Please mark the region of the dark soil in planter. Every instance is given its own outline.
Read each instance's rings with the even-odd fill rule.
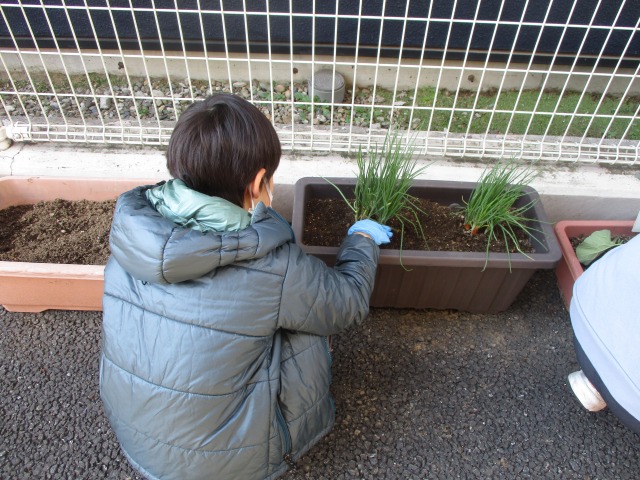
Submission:
[[[42,263],[59,263],[93,265],[104,265],[109,257],[108,237],[115,204],[115,200],[101,202],[56,200],[32,205],[15,206],[0,210],[0,261],[16,261]],[[418,214],[426,236],[428,246],[411,225],[405,224],[402,249],[420,250],[474,252],[486,250],[486,236],[481,232],[473,236],[464,229],[462,214],[447,207],[428,200],[420,200],[420,208],[425,212]],[[341,199],[312,199],[307,206],[307,220],[304,236],[304,243],[324,246],[339,246],[349,226],[353,224],[353,214]],[[390,225],[395,232],[392,242],[383,248],[399,249],[402,225],[399,221],[391,221]],[[522,250],[532,253],[533,249],[526,234],[522,234],[519,239]],[[505,252],[503,241],[493,241],[490,248],[491,252]]]
[[[92,265],[105,265],[109,254],[108,238],[115,204],[115,200],[99,202],[91,201],[74,201],[56,200],[34,204],[9,207],[0,211],[0,260],[42,263],[58,263]]]
[[[409,224],[405,222],[402,250],[456,251],[461,252],[485,252],[487,247],[487,236],[482,232],[473,235],[464,228],[464,219],[461,212],[429,200],[420,199],[418,217],[426,238],[427,246],[421,235]],[[338,247],[344,238],[348,229],[354,222],[354,214],[342,199],[334,198],[315,198],[308,201],[305,212],[305,223],[303,231],[303,242],[308,245]],[[394,230],[394,235],[390,244],[380,248],[400,249],[402,223],[393,219],[389,224]],[[534,249],[526,233],[518,231],[519,246],[524,252],[531,253]],[[490,251],[504,253],[506,249],[504,241],[500,239],[491,241]],[[413,219],[413,214],[407,212],[406,216]],[[511,251],[515,253],[512,242],[510,242]]]

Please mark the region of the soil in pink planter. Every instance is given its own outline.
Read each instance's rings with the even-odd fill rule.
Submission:
[[[116,200],[94,201],[85,200],[73,201],[57,199],[52,201],[41,201],[35,204],[11,206],[0,210],[0,261],[14,261],[40,263],[57,263],[87,265],[105,265],[109,255],[108,239]]]
[[[84,310],[102,310],[102,304],[104,263],[87,265],[69,264],[65,262],[15,261],[0,261],[0,302],[8,311],[40,312],[49,309]],[[41,201],[51,201],[58,199],[73,201],[88,200],[98,202],[113,200],[123,192],[140,185],[156,183],[156,180],[140,179],[102,179],[80,178],[5,177],[0,179],[0,210],[12,206],[34,204]],[[96,242],[106,242],[107,238],[96,238]],[[65,230],[64,225],[60,225],[60,230]],[[95,258],[107,258],[103,255]],[[61,236],[63,232],[55,232]],[[93,248],[88,244],[87,249]]]

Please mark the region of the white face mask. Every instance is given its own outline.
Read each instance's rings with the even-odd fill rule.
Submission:
[[[269,197],[270,205],[272,204],[273,200],[273,195],[269,186],[269,182],[265,180],[264,179],[264,183],[268,197]]]
[[[271,205],[273,201],[273,195],[269,186],[269,182],[267,180],[263,180],[264,185]],[[251,202],[252,206],[250,210],[249,209],[249,213],[253,213],[255,209],[255,203],[253,197],[251,197]]]

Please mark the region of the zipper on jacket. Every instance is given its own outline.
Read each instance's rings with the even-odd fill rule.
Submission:
[[[323,341],[325,348],[329,361],[329,374],[328,372],[329,380],[329,386],[332,382],[332,370],[333,356],[331,348],[328,337],[323,337]],[[332,409],[335,415],[336,409],[334,400],[329,393],[329,398]]]
[[[331,385],[332,381],[332,370],[333,356],[330,345],[329,346],[329,341],[328,337],[324,336],[323,335],[322,340],[325,350],[325,352],[327,355],[329,363],[329,385]]]
[[[283,437],[284,442],[283,453],[283,457],[287,463],[291,466],[292,461],[290,456],[290,452],[292,447],[290,433],[285,420],[281,411],[279,404],[276,404],[276,419],[279,426],[280,426]]]

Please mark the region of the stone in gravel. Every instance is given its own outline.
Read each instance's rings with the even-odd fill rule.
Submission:
[[[100,109],[103,110],[107,110],[110,108],[112,103],[112,99],[109,97],[101,97],[100,100]]]

